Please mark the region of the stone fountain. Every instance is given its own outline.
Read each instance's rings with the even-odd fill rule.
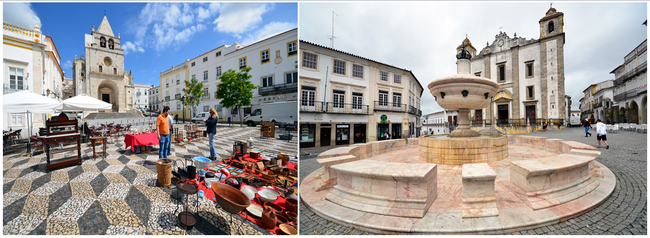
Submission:
[[[434,80],[427,86],[442,108],[459,110],[459,128],[449,135],[378,141],[331,149],[320,154],[318,161],[323,167],[308,175],[301,183],[301,198],[304,204],[315,213],[331,221],[363,230],[387,234],[415,233],[420,234],[501,234],[554,224],[579,215],[599,205],[612,193],[616,183],[615,175],[606,167],[594,160],[601,154],[594,147],[573,141],[521,135],[480,134],[469,129],[468,110],[486,108],[499,88],[498,84],[488,79],[474,76],[469,74],[471,56],[465,48],[469,42],[466,38],[457,56],[458,74]]]

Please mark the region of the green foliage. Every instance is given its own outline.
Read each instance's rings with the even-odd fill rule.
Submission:
[[[235,108],[239,110],[243,106],[250,106],[253,96],[253,90],[257,88],[250,80],[252,76],[248,74],[252,68],[246,67],[237,72],[231,69],[223,73],[221,77],[221,83],[217,85],[217,98],[222,99],[221,102],[222,107],[227,108]],[[241,113],[238,113],[241,121]]]
[[[180,98],[181,102],[187,107],[190,108],[190,114],[193,116],[192,111],[201,101],[204,96],[205,92],[203,89],[203,81],[199,82],[195,77],[190,80],[184,80],[185,86],[182,90],[184,92],[184,96]]]

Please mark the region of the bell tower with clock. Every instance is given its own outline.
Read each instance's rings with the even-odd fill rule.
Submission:
[[[565,96],[564,81],[564,59],[563,48],[565,41],[565,34],[563,30],[564,24],[563,19],[564,15],[551,6],[547,11],[544,17],[539,20],[540,28],[540,64],[542,69],[541,74],[541,90],[542,94],[540,99],[542,108],[542,118],[565,118],[564,114],[567,106],[564,100]]]

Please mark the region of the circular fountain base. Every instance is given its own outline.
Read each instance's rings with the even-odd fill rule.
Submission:
[[[429,163],[442,164],[459,164],[482,163],[491,163],[505,159],[508,155],[508,140],[507,136],[501,135],[482,135],[478,137],[451,137],[443,135],[441,136],[435,136],[421,137],[419,141],[420,145],[420,159]]]

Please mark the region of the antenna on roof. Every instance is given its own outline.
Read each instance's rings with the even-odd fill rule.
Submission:
[[[105,17],[106,15],[106,9],[105,11]]]
[[[333,42],[335,38],[338,38],[334,36],[334,22],[333,24],[334,19],[334,15],[338,16],[338,14],[337,14],[333,11],[332,10],[333,15],[332,13],[332,35],[328,35],[328,39],[330,39],[331,43],[330,47],[333,48]]]

